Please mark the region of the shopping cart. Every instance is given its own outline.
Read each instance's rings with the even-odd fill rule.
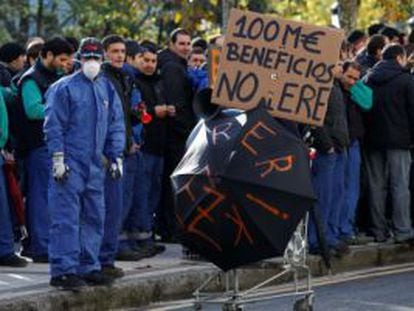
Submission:
[[[309,213],[306,217],[300,222],[289,243],[285,251],[283,258],[283,267],[282,271],[252,287],[245,290],[240,290],[239,281],[239,272],[237,269],[226,272],[220,272],[210,277],[193,293],[194,297],[194,310],[202,310],[203,306],[210,304],[221,305],[223,311],[241,311],[245,309],[246,304],[260,302],[279,298],[294,297],[302,297],[294,303],[293,311],[312,311],[314,292],[312,289],[312,278],[310,269],[307,263],[308,259],[307,250],[307,236]],[[290,275],[292,278],[292,287],[277,292],[266,290],[265,287],[270,285],[280,279],[285,278]],[[213,293],[205,292],[206,288],[219,277],[224,277],[225,281],[225,290],[221,293]]]
[[[308,232],[309,214],[308,212],[298,225],[287,246],[284,253],[282,271],[246,290],[240,290],[240,285],[239,272],[237,269],[226,272],[218,272],[210,277],[198,288],[193,293],[195,310],[202,310],[203,306],[210,304],[221,305],[223,311],[242,311],[247,304],[288,297],[301,297],[294,304],[293,311],[309,311],[313,310],[313,306],[314,292],[312,288],[312,277],[310,268],[308,265],[308,251],[307,242]],[[225,290],[221,293],[214,293],[206,292],[207,287],[215,280],[220,277],[224,277],[225,283]],[[266,289],[269,286],[279,280],[284,279],[291,276],[291,286],[278,291]],[[316,155],[315,150],[310,148],[309,153],[310,165]]]

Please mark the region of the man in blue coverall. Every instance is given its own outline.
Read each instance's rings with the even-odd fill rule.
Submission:
[[[120,100],[112,85],[100,72],[103,56],[102,44],[96,39],[87,37],[81,44],[79,52],[83,70],[61,80],[52,86],[47,95],[46,115],[44,129],[48,150],[53,162],[53,177],[49,191],[49,210],[51,223],[49,252],[51,275],[50,285],[65,290],[78,290],[85,285],[109,285],[114,280],[103,273],[98,257],[103,235],[105,210],[104,193],[105,166],[107,165],[111,176],[116,179],[122,176],[122,155],[125,145],[125,132],[124,117]]]

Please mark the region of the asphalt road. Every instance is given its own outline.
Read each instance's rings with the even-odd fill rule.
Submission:
[[[414,268],[407,268],[394,271],[378,272],[365,274],[361,277],[349,277],[354,280],[342,281],[348,276],[335,276],[334,278],[317,280],[318,285],[314,287],[315,295],[313,310],[324,311],[414,311]],[[281,298],[276,300],[271,300],[259,303],[245,305],[245,310],[258,311],[293,310],[293,305],[297,298]],[[181,310],[186,311],[195,310],[189,306],[189,301],[183,301],[174,303],[171,302],[156,306],[144,308],[145,310],[158,311]],[[206,306],[201,310],[210,311],[217,311],[222,309],[218,306]]]

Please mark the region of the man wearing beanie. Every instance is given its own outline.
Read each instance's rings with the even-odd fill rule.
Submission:
[[[12,78],[17,74],[24,68],[26,57],[26,53],[23,47],[17,43],[13,42],[9,42],[0,47],[0,85],[6,87],[10,87]]]

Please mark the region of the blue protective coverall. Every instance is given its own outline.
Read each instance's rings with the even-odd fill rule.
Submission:
[[[85,274],[101,269],[98,257],[103,235],[105,209],[104,202],[104,189],[105,169],[103,161],[104,156],[108,159],[114,159],[121,156],[125,146],[125,131],[124,118],[121,103],[111,83],[101,73],[93,83],[81,71],[61,80],[52,86],[47,93],[47,102],[44,129],[50,157],[56,152],[64,152],[65,162],[71,169],[67,180],[62,182],[51,181],[49,192],[49,208],[51,225],[50,234],[49,257],[52,277],[67,274]]]

